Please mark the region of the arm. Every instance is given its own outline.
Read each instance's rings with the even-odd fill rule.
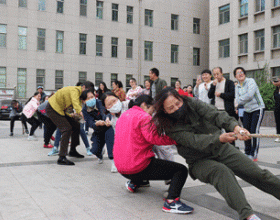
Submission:
[[[125,101],[126,99],[126,95],[124,91],[125,90],[120,90],[120,91],[119,95],[120,101]]]
[[[199,87],[197,84],[194,88],[194,92],[193,90],[195,97],[199,98]]]
[[[235,86],[233,82],[234,81],[229,81],[228,84],[228,91],[224,93],[221,93],[220,98],[221,98],[228,101],[233,101],[235,96]]]
[[[208,98],[210,99],[214,98],[216,89],[216,86],[212,84],[211,83],[210,88],[208,92]]]
[[[96,100],[96,106],[102,117],[102,121],[103,119],[105,121],[108,116],[106,116],[106,110],[104,106],[102,104],[100,100]]]
[[[258,88],[258,87],[254,79],[250,79],[252,80],[248,80],[247,83],[248,85],[246,93],[241,96],[239,96],[239,100],[238,104],[243,104],[243,105],[247,103],[249,101],[253,99],[254,95],[256,92]]]
[[[97,129],[96,122],[94,118],[87,112],[86,108],[85,106],[82,110],[84,118],[84,120],[88,123],[89,127],[93,128],[94,130]]]
[[[82,110],[80,99],[80,93],[78,89],[75,89],[71,91],[70,94],[71,104],[72,102],[73,107],[78,115]]]

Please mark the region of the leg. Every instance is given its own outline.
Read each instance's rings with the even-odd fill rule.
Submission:
[[[22,116],[24,114],[22,114],[20,118],[21,121],[24,126],[26,131],[27,131],[26,134],[28,131],[28,129],[27,125],[26,120],[24,120]]]
[[[55,138],[54,146],[58,148],[59,147],[59,143],[61,138],[61,133],[59,129],[57,127]]]
[[[280,109],[275,109],[274,114],[275,115],[276,129],[277,134],[280,134]]]
[[[112,127],[109,127],[105,133],[105,141],[107,148],[108,155],[109,159],[111,159],[112,161],[113,157],[113,153],[114,137],[114,131]]]
[[[13,133],[14,126],[14,122],[15,122],[17,116],[13,116],[12,118],[11,116],[10,127],[10,132]]]
[[[100,159],[103,159],[103,156],[102,151],[105,144],[105,134],[102,132],[97,132],[95,131],[92,135],[91,142],[92,140],[92,145],[91,152],[95,155]]]
[[[244,128],[248,130],[251,134],[250,128],[251,130],[251,122],[252,118],[251,117],[251,113],[244,112],[243,120],[243,124]],[[251,140],[248,140],[244,142],[245,144],[245,153],[246,155],[250,155],[251,150],[252,142]]]
[[[238,212],[240,219],[244,219],[248,217],[253,214],[253,211],[246,199],[244,193],[242,189],[239,185],[237,181],[233,172],[227,167],[223,164],[214,160],[204,159],[205,160],[200,160],[196,162],[190,167],[190,171],[193,176],[203,182],[208,183],[214,186],[219,193],[223,196],[227,203],[230,207]],[[240,152],[245,158],[246,156]],[[238,151],[237,149],[234,150]],[[246,159],[249,160],[249,158]]]
[[[41,120],[44,124],[44,141],[45,145],[48,145],[50,142],[50,140],[53,134],[56,129],[56,125],[51,121],[51,119],[45,116],[40,113],[38,113],[38,117],[40,114],[40,118]]]
[[[85,133],[84,126],[85,125],[81,123],[80,126],[80,134],[84,144],[86,148],[89,148],[90,147],[89,144],[87,135]]]
[[[34,136],[33,135],[35,131],[38,127],[40,123],[33,115],[32,117],[27,119],[27,122],[32,125],[30,132],[30,136]]]

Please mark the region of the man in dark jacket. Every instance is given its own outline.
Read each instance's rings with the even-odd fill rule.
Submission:
[[[162,89],[166,88],[167,84],[166,81],[159,78],[159,70],[156,68],[152,68],[149,73],[150,80],[152,81],[150,92],[150,96],[152,96],[154,98]]]
[[[234,104],[235,92],[235,86],[233,81],[224,78],[222,68],[220,67],[215,67],[212,71],[213,75],[215,79],[211,85],[209,92],[208,93],[208,97],[213,100],[211,100],[211,104],[213,104],[218,110],[225,111],[231,116],[235,117],[237,119],[239,118],[235,112]]]

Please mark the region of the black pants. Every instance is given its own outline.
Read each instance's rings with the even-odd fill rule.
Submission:
[[[21,117],[19,116],[13,116],[11,117],[10,126],[10,132],[13,132],[14,126],[15,119],[16,120],[21,120]],[[22,119],[22,123],[27,131],[28,128],[27,127],[26,121],[23,121]]]
[[[31,118],[27,118],[23,113],[21,117],[21,118],[23,122],[24,123],[28,122],[31,126],[30,134],[28,135],[32,136],[33,136],[33,135],[35,131],[38,127],[40,124],[39,120],[37,119],[33,116]]]
[[[57,127],[56,126],[52,121],[51,119],[44,115],[39,112],[37,112],[38,117],[41,122],[46,126],[46,129],[44,133],[44,144],[47,145],[48,145],[53,134]]]
[[[171,180],[170,186],[168,191],[168,195],[167,199],[175,199],[179,197],[180,197],[181,191],[184,185],[188,175],[188,169],[183,165],[175,162],[152,158],[152,159],[150,163],[147,168],[140,172],[136,174],[130,174],[132,175],[125,174],[121,174],[126,178],[130,179],[133,184],[138,185],[144,180]]]
[[[274,112],[275,117],[276,127],[277,134],[280,134],[280,109],[275,109]]]

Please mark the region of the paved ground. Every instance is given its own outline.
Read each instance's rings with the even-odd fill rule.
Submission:
[[[56,165],[57,156],[47,157],[49,150],[43,148],[42,130],[35,131],[40,140],[32,142],[27,141],[27,136],[22,135],[20,122],[16,122],[15,133],[14,137],[9,137],[9,121],[0,121],[0,220],[27,219],[59,219],[79,219],[83,220],[90,219],[187,219],[191,220],[198,219],[211,219],[215,220],[238,219],[237,214],[227,206],[223,199],[212,186],[206,185],[188,178],[181,195],[182,200],[195,208],[195,213],[186,216],[182,215],[168,214],[161,211],[163,203],[162,196],[167,188],[162,181],[153,181],[150,188],[142,188],[134,195],[126,191],[124,184],[126,180],[118,173],[114,174],[110,173],[110,162],[106,157],[103,164],[99,165],[96,158],[92,156],[87,156],[83,159],[72,159],[77,165],[68,167]],[[243,181],[239,181],[250,203],[262,219],[280,219],[280,202],[273,197],[262,192]],[[263,168],[267,169],[280,177],[280,164],[276,164],[280,159],[280,143],[275,143],[273,139],[262,139],[258,164]],[[275,134],[275,128],[261,128],[262,133]],[[85,149],[83,143],[77,150],[85,155]],[[184,160],[175,152],[177,162],[184,163]],[[243,150],[243,143],[237,142],[238,146]]]

